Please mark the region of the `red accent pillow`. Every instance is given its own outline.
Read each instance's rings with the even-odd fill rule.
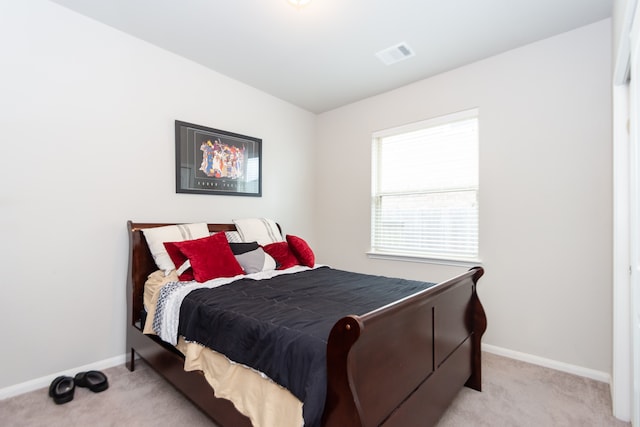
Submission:
[[[180,250],[176,245],[175,242],[162,242],[177,271],[188,259]],[[191,281],[195,280],[192,267],[188,267],[185,271],[181,273],[178,277],[180,281]]]
[[[208,237],[186,241],[173,243],[184,256],[189,259],[193,272],[194,279],[199,282],[204,282],[221,277],[232,277],[238,275],[244,274],[244,271],[236,259],[230,247],[224,232],[220,232]]]
[[[298,260],[289,247],[288,243],[285,241],[281,242],[277,242],[273,243],[263,246],[263,250],[272,257],[274,258],[277,264],[277,269],[281,270],[289,268],[299,264]]]
[[[298,260],[300,264],[312,268],[315,264],[315,256],[312,250],[309,246],[306,241],[299,237],[291,235],[287,235],[286,238],[287,241],[291,250]]]

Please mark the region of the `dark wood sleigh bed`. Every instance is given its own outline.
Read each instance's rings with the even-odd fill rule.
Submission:
[[[463,386],[481,391],[481,338],[486,328],[486,317],[476,292],[477,281],[483,274],[483,268],[476,267],[463,274],[361,316],[347,316],[338,321],[331,331],[327,347],[327,393],[322,425],[329,427],[372,426],[429,426],[435,424]],[[214,397],[210,384],[200,372],[188,372],[183,369],[184,357],[177,349],[153,335],[145,335],[142,331],[143,295],[145,280],[157,268],[144,237],[142,229],[170,225],[166,223],[134,223],[127,222],[130,245],[127,285],[127,349],[129,353],[128,368],[134,371],[136,354],[217,423],[225,427],[252,426],[249,418],[238,412],[230,401]],[[211,232],[236,230],[234,224],[207,224]]]

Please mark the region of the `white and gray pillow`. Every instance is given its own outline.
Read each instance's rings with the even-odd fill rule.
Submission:
[[[235,256],[238,262],[247,274],[257,273],[263,271],[276,270],[276,261],[260,247],[259,248],[236,255]]]

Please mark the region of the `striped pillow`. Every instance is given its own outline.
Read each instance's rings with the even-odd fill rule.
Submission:
[[[233,220],[239,234],[243,242],[257,242],[262,246],[272,243],[284,241],[280,231],[277,225],[273,220],[265,218],[248,218],[246,219],[237,219]]]
[[[192,240],[209,236],[209,231],[206,223],[192,223],[190,224],[181,224],[152,228],[147,228],[142,230],[153,258],[158,268],[164,272],[166,277],[173,269],[181,268],[183,266],[175,266],[167,252],[163,242],[179,242],[187,240]]]

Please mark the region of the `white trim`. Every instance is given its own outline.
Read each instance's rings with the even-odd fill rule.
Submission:
[[[640,110],[640,9],[636,8],[630,35],[630,91],[629,95],[630,103],[630,147],[629,164],[630,176],[630,257],[631,306],[629,309],[631,314],[631,328],[632,368],[631,423],[636,427],[640,427],[640,228],[639,224],[640,220],[640,124],[638,117]]]
[[[629,118],[629,84],[613,85],[613,222],[613,341],[611,393],[613,411],[613,415],[620,420],[629,421],[631,417],[631,370],[632,366],[631,347],[630,279],[629,269],[630,261],[630,199],[629,142],[629,135],[627,126]]]
[[[630,140],[629,129],[638,124],[630,115],[630,94],[631,34],[636,12],[637,0],[627,0],[620,24],[619,39],[613,41],[618,47],[614,60],[613,81],[613,234],[613,307],[612,376],[610,385],[613,415],[623,421],[629,421],[635,411],[637,424],[637,403],[633,404],[633,375],[631,302],[630,252],[631,246],[631,199]]]
[[[36,390],[43,388],[48,388],[51,382],[57,377],[62,375],[73,376],[79,372],[83,372],[91,370],[101,370],[124,364],[127,359],[127,355],[122,355],[74,368],[48,375],[11,386],[0,389],[0,400],[6,399],[12,397]]]
[[[516,351],[482,343],[482,351],[502,356],[540,366],[575,375],[591,379],[609,384],[611,379],[610,375],[607,373],[562,362],[533,355]]]
[[[458,260],[434,258],[386,253],[374,252],[370,251],[365,254],[371,259],[376,259],[411,262],[432,264],[452,266],[468,267],[469,268],[477,266],[482,266],[482,262],[476,259],[466,260]]]
[[[561,362],[488,344],[482,343],[482,351],[560,371],[606,383],[610,383],[611,377],[607,373]],[[128,356],[124,354],[115,357],[59,372],[18,384],[0,389],[0,400],[6,399],[12,397],[32,391],[48,387],[52,380],[61,375],[65,375],[72,376],[79,372],[91,370],[101,370],[124,364]]]

